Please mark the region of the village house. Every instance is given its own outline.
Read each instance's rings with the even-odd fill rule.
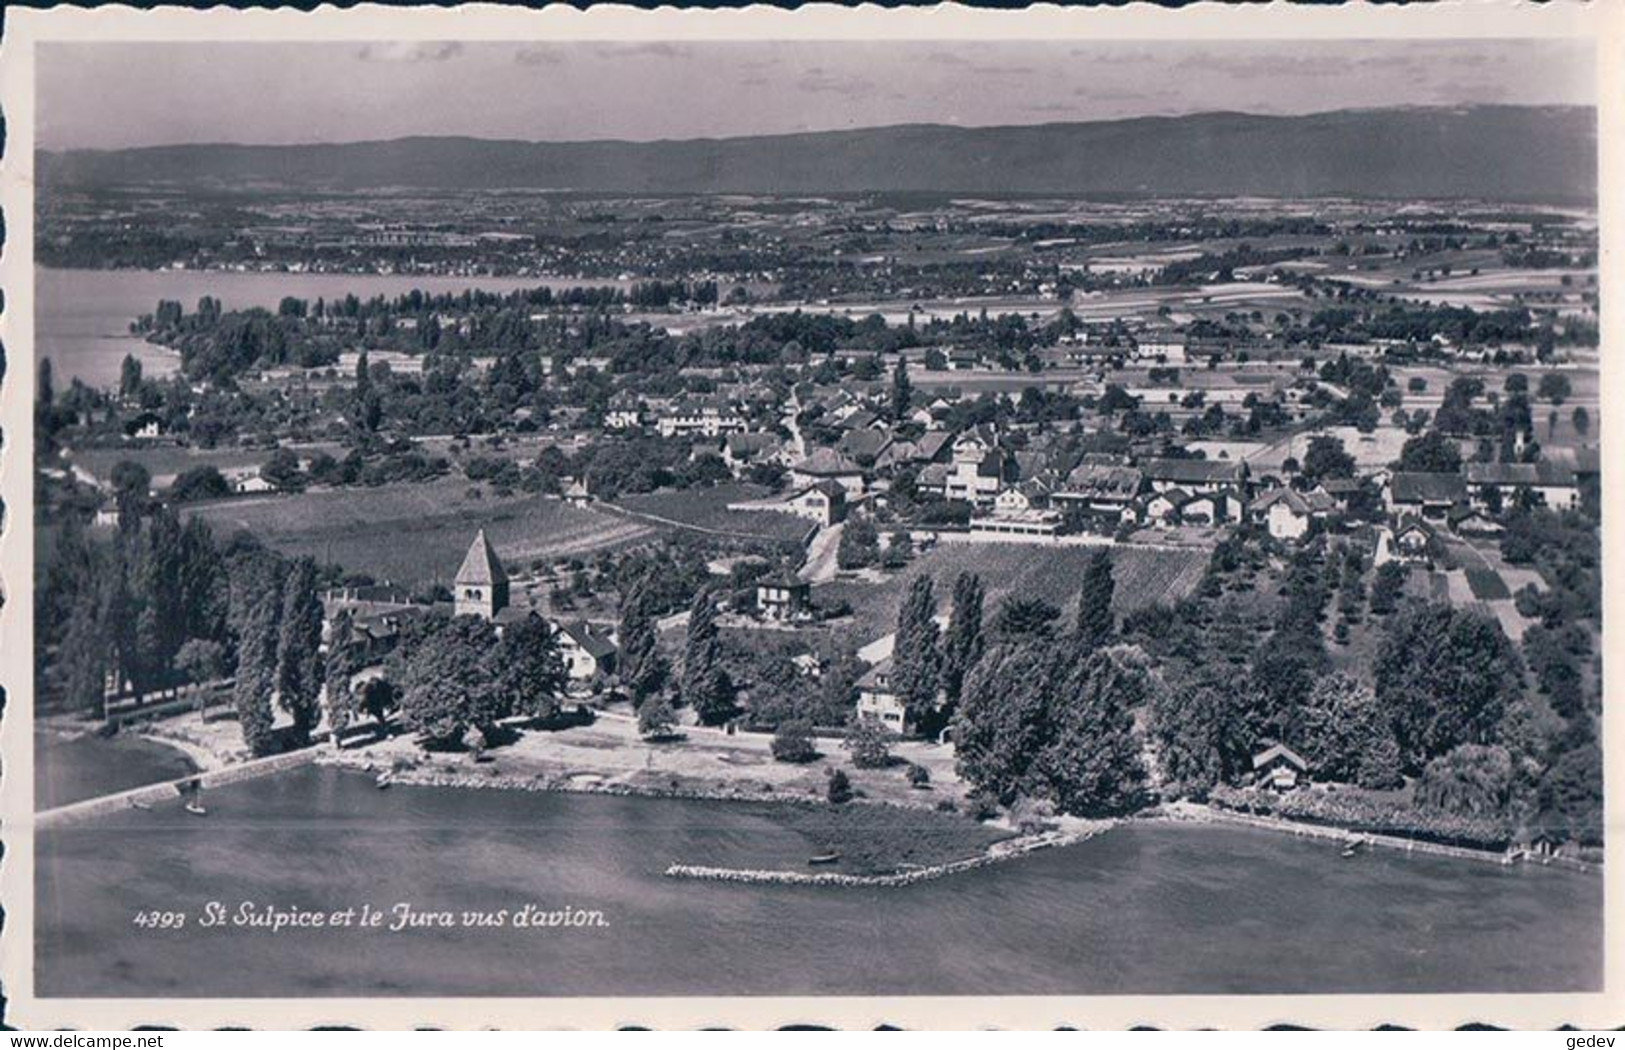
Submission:
[[[1301,493],[1286,487],[1274,489],[1254,500],[1247,510],[1252,521],[1265,525],[1270,536],[1283,541],[1297,541],[1308,535],[1314,523],[1325,519],[1336,507],[1335,500],[1323,492]]]
[[[863,495],[864,489],[864,480],[862,468],[849,458],[830,448],[820,448],[791,467],[792,481],[798,489],[809,488],[823,481],[830,481],[840,485],[850,498]]]
[[[124,423],[123,432],[127,438],[149,440],[161,437],[165,432],[165,421],[156,413],[148,411],[140,413]]]
[[[640,428],[644,422],[644,411],[634,398],[623,396],[612,398],[604,419],[604,426],[611,430],[630,430]]]
[[[1276,744],[1253,756],[1252,763],[1255,778],[1259,785],[1280,792],[1291,791],[1307,778],[1309,770],[1306,760],[1299,754],[1283,744]]]
[[[615,672],[618,650],[613,634],[608,628],[598,626],[584,620],[559,622],[555,627],[554,635],[568,675],[573,683],[588,683]]]
[[[857,714],[859,718],[875,722],[901,736],[909,735],[913,728],[906,707],[896,693],[892,683],[893,661],[887,657],[860,677],[857,683],[858,695]]]
[[[755,464],[769,462],[776,459],[782,444],[776,435],[764,432],[738,433],[728,435],[723,444],[723,460],[737,476]]]
[[[952,459],[944,481],[944,494],[947,499],[963,501],[981,508],[991,508],[1006,479],[1003,453],[991,428],[983,426],[971,429],[960,435],[953,444]]]
[[[228,469],[221,473],[235,494],[256,494],[276,491],[276,485],[262,476],[258,466]]]
[[[1046,509],[1024,508],[1019,509],[995,510],[991,515],[975,517],[970,520],[970,534],[972,538],[987,541],[1026,542],[1052,540],[1059,534],[1064,516],[1058,511]]]
[[[1431,521],[1444,521],[1451,507],[1467,498],[1467,484],[1462,475],[1453,473],[1431,473],[1397,472],[1391,479],[1387,490],[1389,510],[1396,518],[1407,515],[1415,515]]]
[[[1136,339],[1133,356],[1141,360],[1151,360],[1168,364],[1182,364],[1187,360],[1185,338],[1181,335],[1163,332],[1164,333],[1147,333]]]
[[[1434,528],[1421,518],[1413,517],[1405,517],[1398,522],[1394,530],[1393,549],[1396,556],[1405,560],[1424,560],[1428,558],[1436,536]]]
[[[1068,474],[1061,488],[1052,494],[1052,500],[1058,506],[1068,508],[1080,508],[1094,514],[1115,518],[1120,517],[1123,511],[1132,505],[1144,486],[1144,476],[1138,469],[1120,464],[1087,461],[1081,463]]]
[[[844,519],[846,507],[846,489],[834,480],[825,480],[797,492],[785,501],[784,509],[788,512],[815,522],[822,527],[834,525]]]
[[[1555,509],[1577,509],[1580,504],[1579,478],[1573,467],[1548,460],[1542,460],[1535,463],[1467,463],[1463,468],[1466,484],[1473,502],[1480,507],[1491,509],[1491,492],[1506,505],[1511,505],[1519,489],[1526,489],[1537,496],[1545,506]]]
[[[679,401],[661,413],[657,420],[657,430],[662,437],[669,438],[680,436],[701,436],[711,438],[744,431],[746,427],[745,420],[730,408],[713,399],[697,400],[684,399]]]
[[[1188,493],[1211,493],[1230,488],[1244,492],[1248,477],[1246,463],[1239,461],[1161,458],[1148,460],[1141,465],[1141,472],[1153,491],[1160,493],[1178,488]]]
[[[455,577],[453,587],[455,615],[475,615],[487,620],[494,620],[509,604],[509,578],[483,530],[479,529]]]
[[[810,583],[791,577],[776,577],[758,581],[755,594],[756,606],[761,616],[768,621],[786,623],[811,616]]]

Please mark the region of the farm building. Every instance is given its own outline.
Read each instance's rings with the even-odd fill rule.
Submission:
[[[1453,505],[1467,498],[1467,484],[1462,475],[1451,473],[1414,473],[1400,472],[1393,475],[1388,488],[1388,502],[1390,511],[1395,515],[1417,515],[1428,520],[1443,521]]]
[[[1255,521],[1265,525],[1270,535],[1277,539],[1294,541],[1302,538],[1309,533],[1313,522],[1324,519],[1336,506],[1332,497],[1322,492],[1300,493],[1288,488],[1277,488],[1256,499],[1249,507],[1249,516]]]
[[[1533,463],[1468,463],[1463,468],[1466,482],[1474,502],[1483,507],[1490,506],[1492,492],[1501,500],[1510,503],[1519,489],[1526,489],[1538,495],[1546,506],[1556,509],[1574,509],[1580,505],[1580,493],[1577,473],[1572,467],[1546,460]]]
[[[1153,459],[1145,462],[1140,469],[1154,491],[1163,492],[1176,488],[1191,492],[1216,492],[1228,488],[1245,488],[1248,476],[1247,468],[1244,462],[1232,462],[1191,459]]]

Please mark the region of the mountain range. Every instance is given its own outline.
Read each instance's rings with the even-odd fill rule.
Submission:
[[[108,150],[40,151],[37,176],[44,187],[156,187],[363,191],[387,188],[462,190],[522,189],[640,194],[924,192],[1092,195],[1441,198],[1592,202],[1597,192],[1596,114],[1589,107],[1473,106],[1346,110],[1288,117],[1225,113],[996,127],[920,124],[763,136],[684,140],[544,142],[441,137],[294,145],[193,144]]]

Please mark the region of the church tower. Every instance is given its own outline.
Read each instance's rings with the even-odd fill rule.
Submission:
[[[455,578],[454,585],[455,613],[459,615],[476,615],[491,621],[509,603],[509,580],[482,528],[477,534]]]

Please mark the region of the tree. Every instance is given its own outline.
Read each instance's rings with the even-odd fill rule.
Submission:
[[[1138,805],[1146,777],[1130,711],[1148,698],[1152,684],[1142,656],[1126,646],[1082,656],[1039,640],[992,648],[968,678],[955,725],[957,770],[970,784],[1009,806],[1022,797],[1047,798],[1066,814],[1093,816],[1124,811]]]
[[[844,770],[836,769],[831,772],[828,780],[826,793],[828,801],[833,804],[844,804],[850,802],[853,797],[853,791],[849,777]]]
[[[446,747],[460,743],[470,729],[479,729],[486,737],[500,719],[511,713],[511,697],[496,673],[494,655],[496,640],[493,625],[478,616],[463,615],[426,624],[418,637],[410,641],[401,669],[401,713],[427,746]]]
[[[911,405],[912,393],[911,385],[908,375],[906,359],[900,354],[893,373],[891,392],[891,416],[894,423],[900,424],[907,419]]]
[[[1456,442],[1437,430],[1431,430],[1426,433],[1407,440],[1402,448],[1398,469],[1405,472],[1444,473],[1458,473],[1461,466],[1460,449]]]
[[[1215,786],[1232,781],[1249,768],[1251,735],[1241,714],[1233,685],[1216,675],[1153,690],[1150,726],[1158,742],[1158,756],[1165,782],[1165,791],[1171,798],[1183,795],[1201,799]]]
[[[209,465],[203,465],[185,470],[176,476],[169,489],[169,499],[176,503],[182,503],[223,498],[231,494],[231,487],[216,467]]]
[[[837,566],[843,570],[856,570],[875,564],[879,557],[879,537],[874,525],[865,517],[848,518],[843,526],[837,548]]]
[[[1504,813],[1511,799],[1513,783],[1513,765],[1510,754],[1503,747],[1465,744],[1429,761],[1416,787],[1415,798],[1418,804],[1465,817],[1495,817]]]
[[[260,476],[281,491],[298,491],[303,488],[304,477],[300,465],[298,456],[291,449],[279,448],[271,454],[261,468]]]
[[[1590,431],[1590,414],[1584,406],[1576,406],[1571,415],[1571,422],[1576,433],[1583,439]]]
[[[891,763],[890,745],[893,735],[875,720],[860,717],[855,719],[847,730],[845,744],[856,768],[883,768]]]
[[[329,728],[336,742],[349,726],[357,710],[356,698],[351,687],[352,678],[359,669],[357,655],[358,649],[353,614],[345,608],[334,616],[329,634],[324,670],[325,698]]]
[[[952,598],[953,606],[947,630],[943,640],[941,673],[943,690],[949,704],[958,703],[965,677],[981,656],[985,646],[983,629],[984,588],[980,576],[970,572],[961,572],[955,581]]]
[[[133,536],[150,499],[151,474],[142,464],[122,459],[112,467],[109,478],[114,494],[120,533]]]
[[[316,575],[314,561],[307,557],[295,561],[285,579],[277,649],[275,679],[279,703],[292,717],[296,736],[302,742],[307,741],[320,716],[318,704],[324,673],[320,654],[323,614],[316,588]]]
[[[1354,477],[1356,464],[1353,456],[1347,452],[1341,440],[1329,435],[1316,435],[1311,438],[1302,462],[1302,476],[1311,483],[1329,479],[1347,479]]]
[[[640,735],[646,739],[662,739],[670,736],[677,725],[676,714],[668,698],[662,694],[650,698],[638,710],[638,726]]]
[[[1372,614],[1382,616],[1390,615],[1395,610],[1407,576],[1407,570],[1402,563],[1395,561],[1387,561],[1376,570],[1369,594],[1369,607]]]
[[[119,385],[119,394],[122,399],[129,400],[136,398],[140,392],[143,380],[143,369],[140,361],[130,354],[126,354],[121,363]]]
[[[1145,669],[1101,651],[1082,658],[1072,657],[1056,689],[1048,716],[1051,723],[1050,738],[1034,763],[1048,797],[1060,811],[1077,816],[1101,816],[1129,812],[1142,802],[1147,777],[1131,711],[1146,698],[1147,679]]]
[[[1537,388],[1537,397],[1550,401],[1553,405],[1560,405],[1572,395],[1572,383],[1567,376],[1559,372],[1547,372],[1542,375]]]
[[[1362,787],[1377,789],[1396,787],[1400,782],[1397,743],[1386,715],[1370,686],[1340,671],[1317,679],[1305,705],[1298,744],[1317,779],[1355,783]]]
[[[72,710],[99,715],[103,714],[108,672],[113,664],[109,643],[109,633],[102,618],[103,605],[102,596],[94,586],[84,586],[72,598],[58,655],[61,668],[65,698]]]
[[[996,611],[992,625],[992,633],[1000,642],[1017,642],[1027,639],[1039,640],[1052,638],[1056,630],[1056,622],[1061,618],[1061,610],[1042,599],[1010,596],[1002,601]]]
[[[546,719],[558,713],[562,696],[568,684],[568,673],[553,629],[540,617],[530,616],[506,625],[497,644],[496,657],[499,690],[506,693],[512,712],[535,719]]]
[[[1504,711],[1522,687],[1522,663],[1497,622],[1481,614],[1438,603],[1415,603],[1397,613],[1387,624],[1375,664],[1376,692],[1394,729],[1406,768],[1419,771],[1428,761],[1462,744],[1495,744]]]
[[[180,647],[174,659],[174,668],[193,684],[203,684],[215,681],[224,676],[226,667],[226,653],[223,644],[210,639],[190,638]]]
[[[805,764],[816,759],[818,754],[810,723],[801,719],[794,719],[779,724],[771,741],[771,752],[775,761],[797,764]]]
[[[231,575],[230,617],[237,640],[237,663],[235,673],[234,698],[245,745],[256,755],[269,754],[273,746],[271,697],[275,687],[282,601],[283,566],[274,557],[259,551],[239,559]]]
[[[698,593],[691,604],[680,687],[684,701],[692,707],[703,725],[721,725],[736,714],[734,690],[719,657],[719,644],[715,605],[709,593]]]
[[[1100,550],[1091,554],[1085,568],[1079,597],[1076,626],[1080,646],[1086,653],[1111,645],[1116,632],[1112,606],[1115,589],[1112,560],[1108,551]]]
[[[1537,800],[1540,812],[1539,822],[1548,831],[1587,845],[1601,845],[1604,830],[1603,785],[1604,767],[1602,750],[1596,742],[1589,742],[1563,753],[1546,772],[1538,785]]]
[[[935,619],[935,598],[931,577],[922,573],[913,579],[899,610],[892,658],[893,662],[892,681],[898,697],[910,713],[911,720],[917,721],[936,707],[941,658],[938,646],[938,629]]]
[[[657,638],[650,608],[651,600],[647,586],[640,581],[622,599],[619,629],[620,653],[620,677],[627,687],[635,706],[640,704],[663,688],[667,675],[665,664],[657,648]]]

